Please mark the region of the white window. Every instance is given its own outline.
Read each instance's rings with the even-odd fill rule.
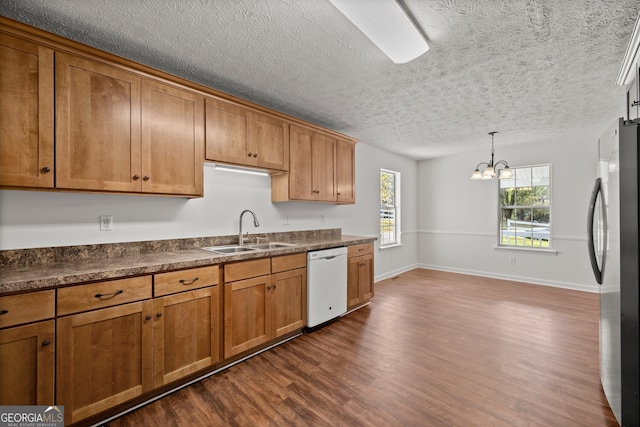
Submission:
[[[400,173],[388,170],[380,169],[380,247],[396,245],[400,245]]]
[[[514,178],[500,180],[499,191],[499,245],[504,247],[513,246],[518,247],[551,248],[551,164],[512,168]]]

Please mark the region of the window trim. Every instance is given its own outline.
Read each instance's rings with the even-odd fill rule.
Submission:
[[[497,200],[497,244],[495,249],[504,250],[520,250],[540,252],[548,252],[553,254],[557,254],[557,252],[552,245],[553,211],[552,195],[553,189],[553,180],[552,163],[537,163],[539,164],[534,164],[511,167],[515,178],[516,170],[520,169],[532,168],[546,166],[549,168],[549,182],[548,186],[549,196],[549,232],[548,247],[521,246],[502,244],[502,229],[501,231],[502,220],[501,211],[502,209],[500,193],[501,187],[498,179],[498,186],[497,191],[498,195]],[[533,205],[528,207],[533,208]]]
[[[380,168],[379,177],[379,207],[378,218],[379,224],[378,224],[380,244],[379,248],[383,249],[400,246],[402,245],[401,238],[401,172],[384,168]],[[394,231],[395,237],[394,241],[384,244],[384,241],[382,237],[382,230],[380,214],[383,207],[382,203],[381,180],[383,172],[394,175],[394,188],[395,232]]]

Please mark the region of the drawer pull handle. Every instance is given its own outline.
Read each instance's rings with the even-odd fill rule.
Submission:
[[[9,310],[2,309],[4,310],[0,310],[0,315],[4,315],[9,313]]]
[[[112,298],[124,292],[123,290],[118,290],[112,293],[104,294],[101,293],[95,294],[95,298],[102,298],[107,297]]]
[[[180,279],[179,282],[180,283],[184,285],[190,285],[194,283],[199,280],[199,277],[196,277],[190,280]]]
[[[45,347],[49,346],[51,343],[52,342],[48,339],[46,339],[42,342],[42,346]]]

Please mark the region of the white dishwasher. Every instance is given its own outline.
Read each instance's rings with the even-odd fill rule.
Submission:
[[[326,322],[345,313],[347,309],[347,247],[341,247],[323,250],[307,252],[307,327],[311,328]]]

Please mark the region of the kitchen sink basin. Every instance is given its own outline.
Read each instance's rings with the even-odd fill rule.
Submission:
[[[258,249],[250,247],[244,246],[224,246],[222,247],[205,247],[201,249],[222,254],[231,254],[236,253],[253,252],[258,251]]]
[[[205,247],[201,248],[201,249],[221,254],[232,254],[239,253],[256,252],[262,250],[266,250],[283,248],[296,246],[295,244],[278,242],[268,242],[270,243],[265,243],[240,246],[238,245],[215,246],[209,247]]]
[[[271,242],[269,243],[254,244],[248,246],[252,248],[267,250],[270,249],[276,249],[289,247],[293,247],[297,246],[295,244],[278,242]]]

